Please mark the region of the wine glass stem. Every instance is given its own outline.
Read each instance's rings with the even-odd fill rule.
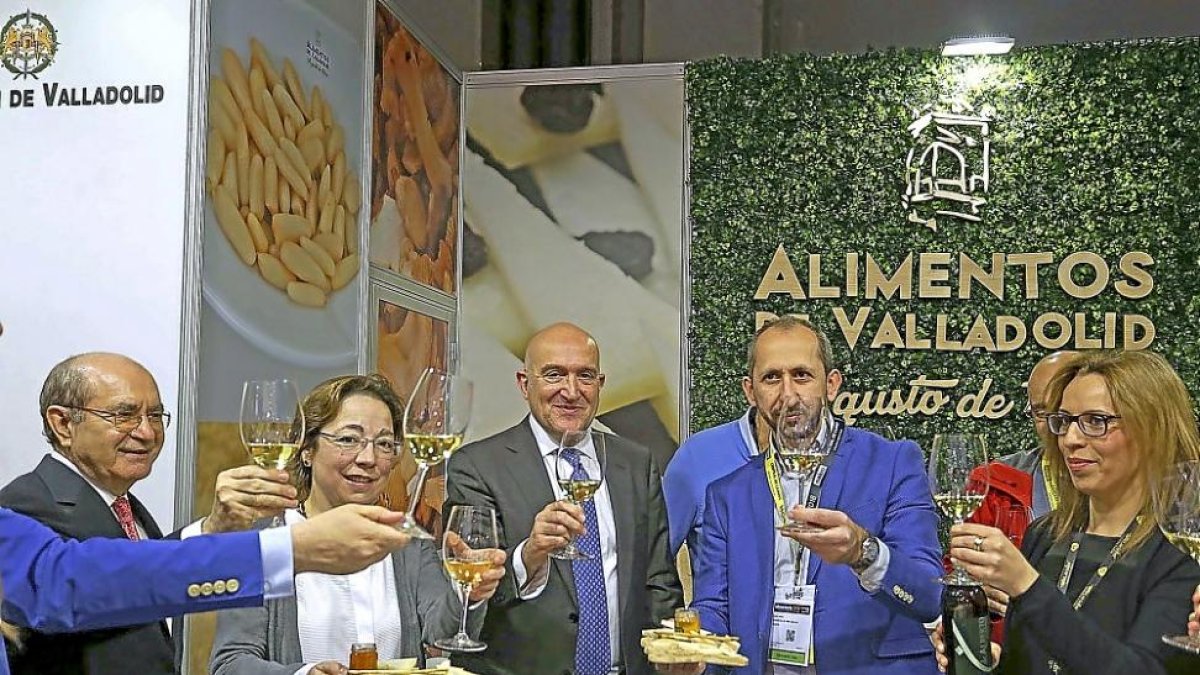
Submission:
[[[425,463],[419,463],[419,467],[416,484],[413,493],[410,497],[406,517],[406,523],[415,523],[415,516],[417,507],[420,502],[429,469],[429,465]]]
[[[462,612],[460,625],[459,636],[465,638],[469,638],[466,630],[467,620],[470,602],[469,596],[472,589],[472,584],[461,583],[460,587],[462,602]]]

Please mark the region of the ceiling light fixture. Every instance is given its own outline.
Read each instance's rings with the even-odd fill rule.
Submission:
[[[974,37],[959,37],[950,39],[942,44],[942,56],[969,56],[1005,54],[1011,50],[1015,42],[1013,38],[1005,36],[978,36]]]

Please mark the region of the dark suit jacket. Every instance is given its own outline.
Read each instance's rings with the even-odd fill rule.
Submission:
[[[508,553],[508,575],[490,602],[481,637],[490,647],[479,655],[455,655],[456,664],[482,674],[516,675],[556,675],[573,672],[578,623],[578,607],[571,562],[552,559],[548,585],[538,597],[526,601],[519,598],[512,567],[514,548],[529,535],[536,514],[554,499],[554,492],[527,418],[519,424],[492,437],[468,445],[456,452],[448,462],[446,510],[457,503],[496,508],[503,547]],[[655,626],[682,604],[682,591],[669,550],[665,504],[662,496],[660,473],[646,448],[612,436],[607,446],[606,476],[616,529],[619,590],[620,654],[629,675],[642,675],[654,672],[640,646],[641,629]]]
[[[7,647],[13,674],[44,675],[62,674],[67,675],[170,675],[176,671],[174,644],[164,622],[158,622],[122,628],[57,635],[28,632],[22,648]],[[0,491],[0,505],[33,518],[66,537],[82,540],[97,537],[122,539],[126,537],[110,507],[83,478],[54,458],[45,456],[34,471],[18,477]],[[162,539],[162,533],[145,506],[130,493],[130,501],[135,517],[151,539]],[[137,584],[139,580],[131,579],[127,583]]]

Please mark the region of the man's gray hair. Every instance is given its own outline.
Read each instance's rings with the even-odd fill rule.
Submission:
[[[60,406],[74,408],[84,406],[94,393],[94,384],[85,366],[86,360],[92,354],[78,354],[69,357],[55,365],[50,371],[43,384],[39,398],[39,410],[43,425],[43,435],[54,449],[60,450],[57,440],[48,420],[47,411],[50,406]],[[79,413],[73,410],[72,414],[78,420]]]
[[[831,343],[827,335],[809,319],[790,314],[768,320],[759,327],[749,345],[747,352],[746,371],[747,375],[753,377],[756,355],[756,348],[759,338],[766,332],[770,330],[792,330],[800,328],[806,328],[814,333],[818,341],[820,359],[827,375],[835,369]]]

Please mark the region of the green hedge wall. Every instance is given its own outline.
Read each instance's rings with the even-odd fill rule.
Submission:
[[[792,56],[762,60],[717,59],[689,64],[687,74],[691,151],[691,284],[690,347],[692,432],[738,416],[746,406],[738,385],[755,311],[806,312],[829,331],[850,390],[905,389],[913,377],[963,378],[951,398],[977,390],[985,377],[1016,405],[999,421],[959,419],[950,404],[934,417],[864,418],[858,424],[926,442],[940,430],[987,432],[994,452],[1021,450],[1032,442],[1029,425],[1020,413],[1025,400],[1022,385],[1031,366],[1047,351],[1029,339],[1021,349],[1010,353],[909,351],[867,348],[882,312],[891,311],[903,331],[902,314],[916,312],[926,335],[932,335],[934,314],[946,314],[960,340],[975,316],[1016,315],[1029,325],[1043,312],[1089,313],[1089,335],[1098,335],[1103,312],[1146,315],[1158,329],[1153,348],[1168,357],[1195,395],[1200,358],[1200,227],[1200,43],[1192,38],[1023,49],[1001,57],[944,58],[932,51],[904,50],[826,57]],[[1117,260],[1129,251],[1153,254],[1154,292],[1141,300],[1127,300],[1109,288],[1090,301],[1069,297],[1056,283],[1056,265],[1041,269],[1041,298],[1025,299],[1023,274],[1009,267],[1004,301],[978,292],[971,301],[844,298],[798,301],[782,295],[758,302],[752,297],[777,246],[785,244],[802,282],[807,278],[807,254],[825,253],[827,284],[838,282],[844,252],[870,253],[891,268],[911,252],[963,252],[984,263],[992,253],[1052,252],[1056,262],[1071,252],[1091,251],[1108,260],[1118,281]],[[917,109],[952,97],[991,111],[991,184],[979,223],[941,219],[937,232],[906,221],[903,195],[905,157],[914,141],[906,130]],[[870,306],[873,314],[856,349],[851,352],[834,323],[831,309],[841,306],[852,316],[859,306]]]

